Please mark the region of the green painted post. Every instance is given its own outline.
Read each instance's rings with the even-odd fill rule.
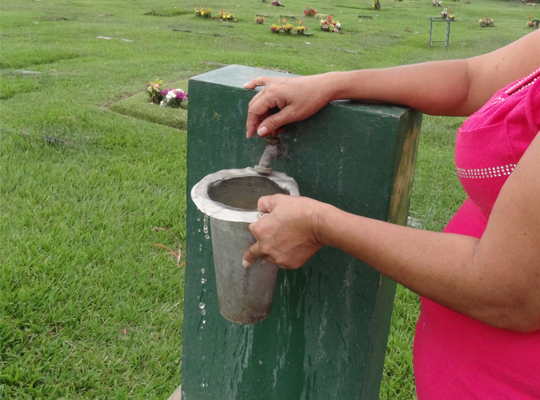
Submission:
[[[249,102],[256,92],[244,89],[242,84],[260,75],[281,76],[285,74],[248,67],[233,65],[192,78],[189,82],[190,101],[188,121],[188,195],[186,241],[186,274],[184,308],[182,373],[182,400],[218,400],[378,399],[395,289],[395,283],[354,258],[334,248],[323,248],[300,269],[279,272],[272,313],[258,324],[241,326],[225,320],[218,311],[211,240],[205,238],[204,218],[191,201],[189,191],[204,176],[222,169],[241,168],[256,165],[264,149],[264,141],[258,138],[245,139],[245,121]],[[421,118],[420,113],[404,107],[360,104],[337,100],[308,119],[288,126],[281,138],[287,149],[287,155],[271,162],[272,169],[286,173],[297,181],[302,195],[330,203],[348,212],[405,225],[407,218]]]

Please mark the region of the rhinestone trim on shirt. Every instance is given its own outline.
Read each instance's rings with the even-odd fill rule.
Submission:
[[[498,177],[510,175],[515,168],[517,164],[506,164],[508,165],[494,167],[480,168],[473,169],[457,168],[457,173],[460,178],[477,179]]]
[[[529,75],[520,80],[514,85],[505,91],[506,96],[508,97],[517,93],[521,91],[527,87],[533,84],[539,77],[540,68]],[[494,100],[494,104],[505,100],[505,98],[499,96]]]

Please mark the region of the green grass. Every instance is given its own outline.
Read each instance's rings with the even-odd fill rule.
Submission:
[[[285,9],[260,2],[242,3],[210,0],[204,4],[190,0],[134,1],[76,0],[65,2],[4,0],[0,5],[2,29],[0,71],[1,243],[1,396],[6,399],[167,398],[181,381],[183,269],[169,252],[153,244],[163,244],[176,251],[185,241],[185,183],[186,132],[163,125],[175,112],[146,104],[145,84],[158,78],[171,83],[232,63],[308,74],[464,57],[488,52],[530,32],[526,25],[529,13],[538,20],[537,9],[513,2],[477,0],[443,3],[455,13],[449,47],[428,48],[429,16],[438,16],[442,9],[431,6],[430,0],[383,1],[381,11],[372,11],[370,1],[339,0],[340,6],[327,1],[284,0]],[[439,231],[464,199],[453,167],[453,143],[456,129],[463,119],[424,117],[411,211],[425,228]],[[409,399],[415,397],[411,352],[415,321],[419,311],[417,296],[400,287],[397,295],[381,393],[381,399]],[[285,37],[271,34],[268,27],[283,14],[302,18],[314,37]],[[340,36],[319,31],[319,18],[303,19],[302,10],[308,5],[339,20],[344,28]],[[233,24],[196,18],[192,9],[202,6],[236,13],[240,20]],[[478,28],[478,19],[487,14],[495,20],[495,28]],[[255,25],[255,14],[266,15],[266,26]],[[450,90],[441,75],[439,90]],[[375,17],[359,21],[357,14]],[[25,74],[19,71],[36,71],[40,74]]]
[[[25,74],[22,72],[17,72],[10,74],[4,74],[0,82],[0,100],[8,99],[12,97],[17,94],[32,92],[40,89],[41,85],[36,79],[34,74]],[[21,74],[26,76],[22,79],[16,75]]]

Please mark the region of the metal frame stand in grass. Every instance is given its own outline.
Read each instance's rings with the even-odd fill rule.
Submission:
[[[429,48],[433,47],[433,43],[442,42],[444,42],[446,48],[447,47],[449,46],[450,28],[450,24],[451,20],[448,18],[442,18],[430,17],[430,33],[429,44]],[[432,40],[433,32],[433,23],[435,22],[446,22],[446,36],[444,41],[434,41]]]

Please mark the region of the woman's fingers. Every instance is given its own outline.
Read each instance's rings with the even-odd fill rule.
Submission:
[[[245,84],[244,83],[244,88],[249,89],[253,89],[259,86],[263,86],[267,84],[266,83],[270,78],[266,76],[263,76],[253,79]]]
[[[312,224],[315,219],[313,214],[318,212],[322,203],[307,198],[277,194],[277,195],[261,197],[258,202],[258,210],[264,213],[258,221],[249,225],[249,229],[257,241],[243,255],[242,266],[247,267],[258,259],[262,259],[280,266],[280,268],[299,268],[323,245],[315,237],[313,233],[314,228]]]
[[[293,96],[290,91],[289,85],[284,85],[285,82],[290,82],[290,78],[273,78],[264,76],[251,80],[243,86],[247,89],[253,89],[259,86],[265,86],[262,90],[253,97],[248,106],[248,115],[246,123],[247,138],[253,137],[256,132],[262,137],[271,133],[287,123],[292,122],[287,119],[288,109],[291,105]],[[276,114],[270,115],[269,110],[279,108],[281,111]]]
[[[250,139],[257,132],[259,136],[263,137],[277,130],[281,127],[291,122],[297,121],[299,119],[294,115],[299,115],[295,110],[297,107],[291,104],[287,104],[285,99],[266,97],[265,96],[248,108],[248,117],[246,122],[247,136]],[[281,110],[276,113],[271,114],[269,110],[277,108]]]
[[[276,204],[276,202],[280,200],[280,196],[284,196],[286,195],[281,195],[277,194],[279,195],[264,196],[259,198],[257,206],[257,210],[263,213],[270,213],[274,208]]]
[[[247,132],[246,137],[249,138],[253,137],[257,131],[260,125],[261,121],[262,121],[271,113],[267,112],[261,115],[253,114],[248,111],[248,117],[246,123],[246,128]]]
[[[324,78],[320,76],[310,77],[262,77],[254,79],[243,85],[248,89],[253,89],[259,86],[265,87],[253,97],[249,104],[246,124],[247,138],[253,137],[256,132],[261,136],[265,136],[275,131],[284,125],[304,119],[318,111],[330,101],[331,97],[327,90],[316,90],[315,88],[320,87],[324,89]],[[280,109],[277,113],[269,114],[269,110]]]
[[[258,238],[255,234],[255,224],[261,224],[264,217],[268,217],[270,215],[268,213],[272,211],[275,205],[276,199],[275,197],[281,195],[274,195],[272,196],[264,196],[259,199],[258,204],[258,210],[263,213],[257,222],[249,225],[249,229],[256,238],[257,242],[250,247],[245,253],[242,260],[242,265],[246,268],[250,266],[259,258],[268,258],[268,255],[264,253],[261,249]]]
[[[245,269],[246,268],[250,267],[258,258],[263,256],[263,254],[260,250],[258,241],[256,243],[251,246],[245,253],[242,259],[242,265]]]
[[[276,264],[276,263],[263,253],[260,249],[259,243],[257,242],[249,248],[244,255],[242,259],[242,266],[245,268],[249,268],[257,259],[266,260],[271,263]],[[282,269],[291,269],[290,267],[284,264],[281,264],[277,266]]]
[[[277,108],[282,109],[286,107],[286,100],[280,98],[267,93],[263,90],[256,95],[252,100],[248,108],[248,115],[246,123],[247,135],[248,138],[253,137],[256,131],[260,136],[264,136],[279,128],[282,125],[275,125],[280,122],[274,118],[278,114],[271,115],[269,110]],[[269,121],[269,117],[272,117]]]
[[[246,123],[247,134],[247,138],[252,138],[259,127],[260,123],[264,120],[269,113],[271,106],[268,102],[266,98],[263,98],[263,93],[262,91],[255,95],[249,104],[248,111],[248,115]]]
[[[259,136],[263,137],[277,130],[288,123],[295,121],[292,117],[293,113],[289,107],[287,107],[282,110],[274,114],[270,114],[260,122],[257,132]]]

